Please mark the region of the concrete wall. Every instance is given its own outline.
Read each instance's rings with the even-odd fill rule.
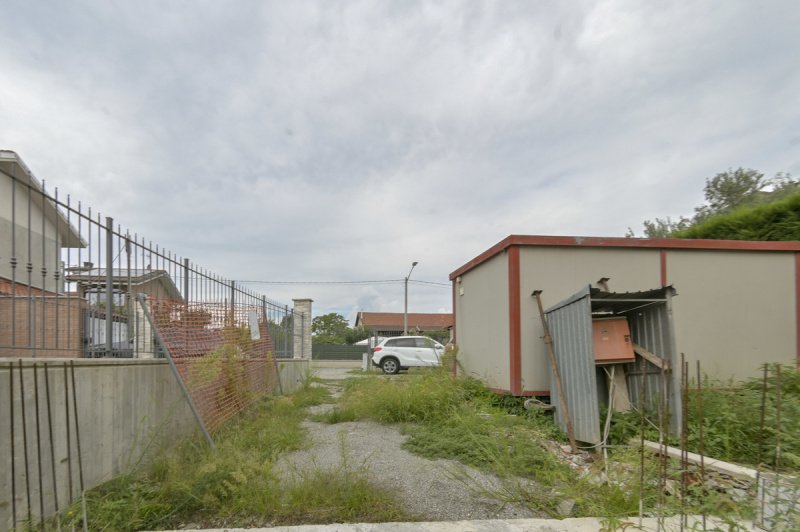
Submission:
[[[196,421],[165,360],[76,359],[74,363],[75,389],[85,489],[96,486],[132,468],[146,455],[197,431]],[[65,389],[65,369],[69,363],[58,359],[23,359],[21,372],[25,395],[21,394],[19,360],[0,357],[0,453],[5,463],[0,470],[0,530],[10,529],[12,520],[12,461],[14,466],[17,520],[27,517],[26,492],[30,488],[33,516],[40,516],[40,498],[46,515],[51,515],[55,507],[55,493],[62,509],[68,504],[70,477],[75,498],[79,492],[79,467],[71,377],[68,371]],[[302,385],[308,372],[309,360],[279,362],[282,389],[286,394]],[[24,438],[27,437],[28,475],[31,483],[26,487]],[[55,484],[51,457],[51,447],[55,460]],[[23,403],[25,410],[24,434],[21,414]],[[37,448],[41,453],[41,469],[37,457]],[[51,440],[48,413],[53,425]],[[38,410],[36,399],[36,384],[38,384]],[[39,415],[38,436],[36,418],[37,411]],[[38,378],[34,380],[34,362]],[[48,365],[45,379],[44,363]],[[11,421],[13,411],[13,432]]]
[[[299,360],[297,359],[279,359],[277,362],[280,381],[280,386],[277,390],[282,390],[284,394],[288,394],[304,385],[310,374],[311,370],[311,358]]]
[[[509,355],[508,286],[508,261],[505,253],[501,253],[462,277],[460,283],[456,279],[454,310],[455,314],[457,343],[459,347],[458,359],[468,374],[485,380],[491,388],[509,389],[510,375]]]
[[[692,368],[698,358],[705,373],[723,378],[732,377],[738,379],[760,375],[759,368],[763,363],[780,362],[794,365],[796,357],[795,258],[793,253],[737,252],[670,250],[667,255],[667,281],[677,289],[678,295],[673,300],[673,315],[678,352],[684,352]]]
[[[596,283],[601,277],[610,277],[610,289],[617,292],[632,291],[660,287],[660,259],[658,250],[625,249],[627,250],[542,247],[521,247],[520,252],[521,371],[523,392],[546,391],[550,389],[550,376],[547,364],[547,353],[542,339],[544,332],[535,299],[531,295],[534,290],[544,290],[541,296],[544,310],[571,296],[584,286]]]

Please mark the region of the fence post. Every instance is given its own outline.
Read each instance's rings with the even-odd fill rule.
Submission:
[[[126,325],[127,337],[126,339],[128,348],[133,349],[133,343],[134,325],[135,317],[133,316],[134,306],[132,299],[132,291],[131,287],[132,283],[131,260],[131,244],[129,232],[126,232],[125,241],[126,262],[127,276],[127,282],[125,299],[126,311]],[[133,351],[131,357],[138,358],[138,352]]]
[[[289,351],[289,340],[288,342],[289,334],[289,330],[290,322],[292,322],[292,318],[290,318],[290,312],[288,306],[289,305],[285,305],[283,324],[284,331],[283,338],[283,356],[287,358]]]
[[[235,326],[235,298],[236,286],[235,281],[232,280],[230,283],[231,298],[230,299],[230,312],[231,316],[230,320],[230,326]]]
[[[113,356],[113,261],[114,257],[113,252],[113,217],[106,217],[106,284],[105,297],[106,301],[105,316],[105,349],[107,357]]]
[[[189,259],[184,257],[183,270],[184,279],[183,286],[183,294],[184,302],[188,309],[190,293],[189,295],[189,272],[190,274]]]

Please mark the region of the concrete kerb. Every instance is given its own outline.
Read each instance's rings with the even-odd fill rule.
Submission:
[[[311,368],[336,368],[361,369],[361,360],[311,360]]]
[[[615,521],[598,518],[572,518],[560,520],[550,519],[527,519],[421,522],[359,523],[315,525],[284,526],[265,528],[233,528],[197,530],[196,532],[374,532],[596,532],[600,530],[609,530],[630,528],[647,532],[659,530],[667,532],[682,530],[700,530],[703,524],[700,516],[688,516],[686,523],[682,529],[680,515],[661,519],[655,518],[643,518],[640,527],[639,519],[634,517]],[[707,518],[706,529],[727,529],[728,525],[719,519]],[[737,523],[741,530],[760,530],[751,523]]]

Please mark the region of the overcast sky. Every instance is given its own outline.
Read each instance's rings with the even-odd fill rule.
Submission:
[[[230,279],[276,281],[343,281],[403,279],[413,261],[420,261],[411,279],[445,283],[450,272],[510,234],[623,236],[629,226],[640,234],[642,219],[689,214],[701,202],[704,179],[732,167],[752,167],[770,176],[781,171],[800,175],[800,6],[797,1],[483,1],[446,2],[382,1],[37,2],[3,1],[0,37],[0,149],[16,150],[36,176],[151,240]],[[276,300],[313,297],[316,314],[335,311],[352,319],[357,310],[403,312],[403,283],[345,286],[249,285]],[[450,288],[411,284],[408,307],[411,312],[451,311]]]

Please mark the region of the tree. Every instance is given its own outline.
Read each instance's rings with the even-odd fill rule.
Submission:
[[[313,341],[319,343],[345,344],[346,338],[349,328],[348,322],[344,317],[337,313],[330,313],[313,318],[311,328]]]
[[[358,342],[367,338],[371,337],[373,334],[372,330],[363,326],[359,326],[348,329],[345,335],[345,342],[350,345],[354,344]]]
[[[667,238],[673,233],[690,227],[692,220],[688,218],[681,216],[677,221],[673,221],[669,216],[664,219],[657,218],[653,221],[647,220],[643,222],[644,228],[644,235],[648,238]]]
[[[709,216],[725,212],[751,202],[762,189],[770,183],[764,181],[764,174],[752,169],[745,169],[741,168],[716,174],[713,178],[707,179],[704,189],[704,194],[706,205],[696,208],[696,218],[704,219]]]
[[[713,178],[706,179],[704,189],[705,204],[694,209],[695,213],[694,217],[689,218],[681,216],[676,222],[669,217],[643,221],[644,236],[650,238],[668,238],[686,234],[694,227],[717,217],[741,208],[773,203],[788,197],[800,190],[800,183],[792,178],[790,174],[778,173],[771,179],[764,179],[764,174],[755,170],[740,167],[716,174]],[[634,232],[629,228],[625,236],[634,237]]]

